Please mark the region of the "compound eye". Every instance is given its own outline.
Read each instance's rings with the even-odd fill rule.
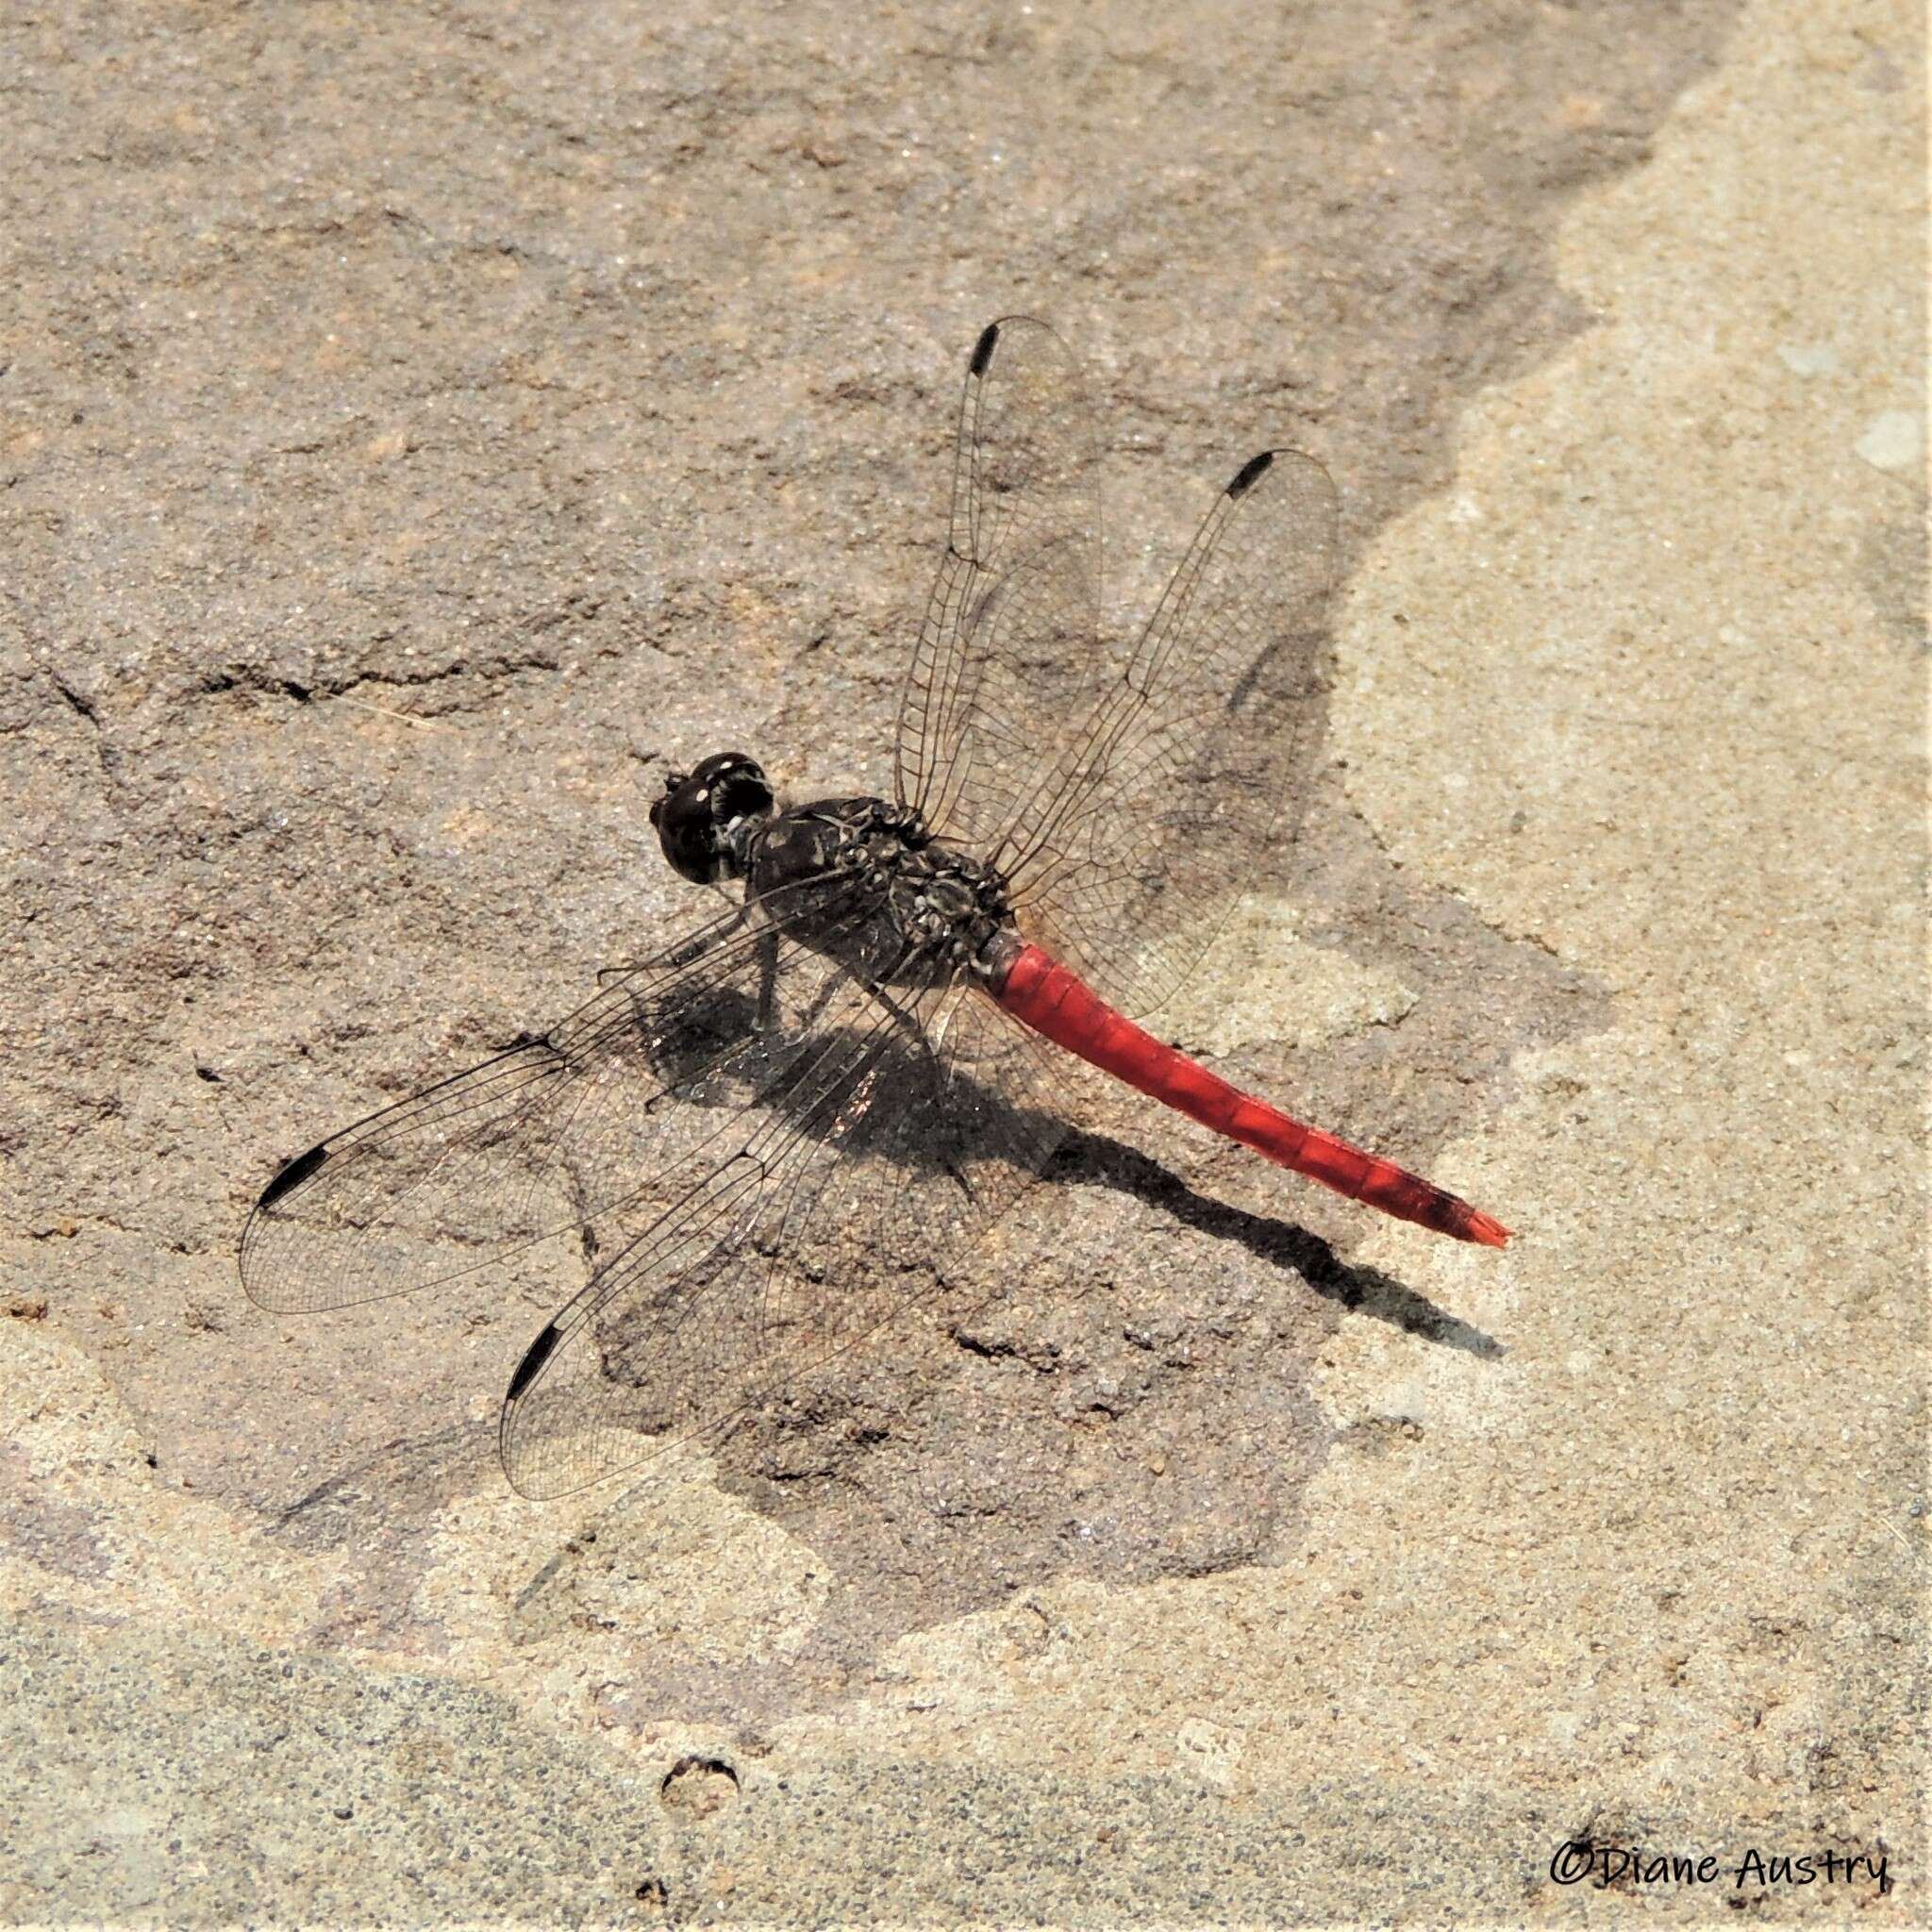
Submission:
[[[707,885],[737,874],[741,868],[742,847],[733,843],[732,827],[741,820],[769,817],[775,806],[772,789],[760,768],[743,754],[730,753],[708,758],[688,774],[675,774],[668,780],[664,795],[652,806],[649,815],[668,861],[684,878]]]
[[[679,874],[695,883],[709,884],[720,875],[720,856],[716,828],[704,803],[686,790],[661,800],[651,815],[666,859]]]
[[[712,781],[712,812],[723,824],[742,817],[761,818],[770,815],[774,806],[774,793],[761,770],[748,761],[743,768],[725,773]]]

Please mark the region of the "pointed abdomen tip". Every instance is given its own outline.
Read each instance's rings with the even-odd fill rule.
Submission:
[[[1471,1208],[1462,1233],[1463,1238],[1477,1243],[1500,1248],[1507,1245],[1513,1232],[1489,1214]]]

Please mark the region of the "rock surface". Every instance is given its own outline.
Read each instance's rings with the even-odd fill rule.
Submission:
[[[2,1910],[11,1923],[1571,1922],[1598,1895],[1550,1878],[1566,1840],[1719,1857],[1712,1884],[1638,1883],[1654,1913],[1707,1924],[1739,1895],[1778,1918],[1850,1916],[1874,1884],[1733,1885],[1745,1854],[1890,1856],[1890,1912],[1924,1907],[1923,276],[1919,25],[1903,5],[1161,7],[858,9],[768,8],[15,9],[0,28],[12,166],[0,185],[0,764],[9,926],[0,941],[0,1389]],[[741,743],[791,786],[886,785],[898,675],[940,537],[958,366],[981,324],[1014,308],[1049,315],[1087,351],[1108,444],[1109,562],[1123,617],[1146,603],[1229,463],[1270,441],[1319,454],[1343,491],[1346,561],[1334,693],[1303,820],[1169,1029],[1296,1110],[1420,1166],[1519,1230],[1502,1256],[1380,1221],[1122,1101],[1093,1112],[983,1257],[1008,1291],[970,1321],[931,1310],[820,1401],[680,1458],[649,1490],[525,1504],[492,1460],[495,1403],[549,1301],[474,1292],[297,1322],[251,1308],[234,1280],[233,1238],[269,1171],[330,1127],[551,1017],[696,910],[644,824],[665,769]]]

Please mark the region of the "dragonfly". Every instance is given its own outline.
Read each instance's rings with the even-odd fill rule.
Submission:
[[[310,1146],[273,1174],[246,1221],[238,1254],[245,1293],[269,1310],[309,1311],[374,1302],[497,1268],[527,1293],[566,1295],[510,1374],[497,1431],[503,1469],[519,1493],[555,1498],[621,1473],[773,1401],[943,1286],[951,1266],[1033,1181],[1064,1134],[1070,1054],[1299,1175],[1441,1235],[1500,1248],[1510,1230],[1451,1192],[1243,1091],[1141,1025],[1173,997],[1294,819],[1291,775],[1317,723],[1339,539],[1338,495],[1322,464],[1290,448],[1261,450],[1234,471],[1139,637],[1110,644],[1101,629],[1096,450],[1078,361],[1043,322],[1013,315],[986,326],[971,351],[960,406],[947,539],[902,685],[891,797],[831,796],[785,807],[751,755],[724,750],[669,776],[648,813],[665,858],[684,880],[724,891],[729,909],[600,980],[597,994],[564,1020]]]

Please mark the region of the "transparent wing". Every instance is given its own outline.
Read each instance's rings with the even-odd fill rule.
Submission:
[[[986,328],[970,358],[959,416],[948,542],[901,694],[895,781],[899,801],[918,807],[928,825],[972,851],[988,850],[1007,831],[1070,724],[1088,713],[1099,680],[1097,478],[1086,401],[1077,363],[1065,344],[1045,324],[1011,316]]]
[[[712,1129],[784,1082],[845,974],[790,932],[787,921],[808,919],[818,945],[874,920],[874,903],[853,885],[809,884],[719,920],[622,976],[555,1028],[364,1119],[287,1163],[269,1183],[245,1224],[238,1255],[243,1286],[253,1300],[273,1310],[306,1311],[401,1295],[506,1258],[545,1247],[568,1247],[567,1265],[608,1247],[661,1155],[658,1143],[684,1102]]]
[[[1220,494],[1149,623],[1124,677],[1106,692],[991,858],[1008,873],[1023,929],[1075,968],[1103,996],[1133,1015],[1157,1009],[1194,967],[1269,845],[1293,836],[1307,757],[1325,696],[1323,652],[1338,545],[1337,498],[1326,471],[1309,456],[1280,449],[1252,458]]]
[[[757,1123],[720,1144],[696,1150],[664,1176],[666,1203],[535,1341],[511,1381],[500,1424],[504,1466],[514,1487],[533,1498],[560,1495],[644,1461],[670,1443],[710,1429],[831,1363],[942,1281],[946,1259],[972,1242],[1029,1181],[1065,1129],[1051,1108],[1053,1074],[1042,1049],[976,991],[956,983],[930,988],[890,1011],[850,982],[816,1036],[813,1051],[793,1065]]]

